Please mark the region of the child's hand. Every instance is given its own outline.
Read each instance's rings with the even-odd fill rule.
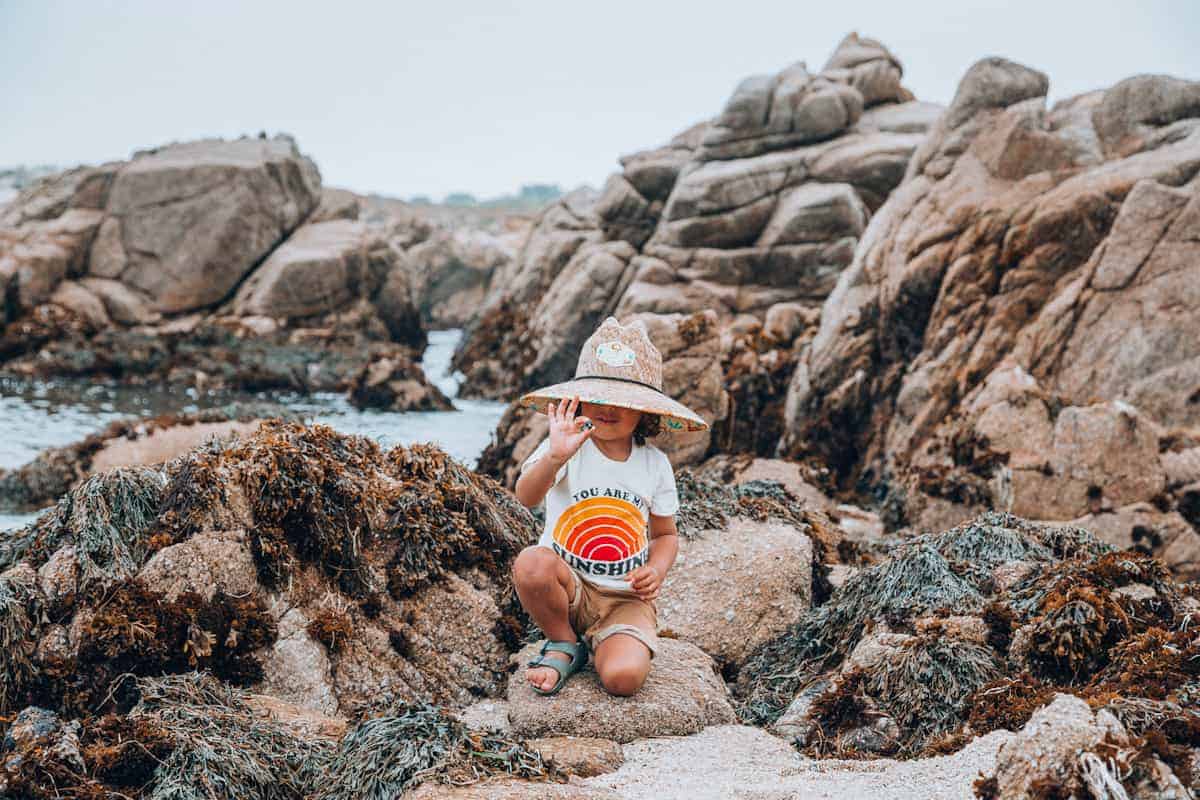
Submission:
[[[651,565],[645,565],[631,572],[626,578],[634,592],[644,601],[649,602],[657,599],[663,581],[663,577],[657,568]]]
[[[592,434],[591,421],[586,417],[574,415],[580,402],[577,395],[573,400],[549,404],[547,412],[550,424],[549,439],[549,455],[557,464],[565,464]]]

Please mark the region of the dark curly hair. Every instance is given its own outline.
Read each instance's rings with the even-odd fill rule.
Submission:
[[[662,431],[660,415],[643,412],[641,417],[633,433],[634,440],[640,446],[646,444],[646,440],[658,435]]]

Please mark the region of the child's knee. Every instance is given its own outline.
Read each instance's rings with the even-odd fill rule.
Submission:
[[[634,694],[643,686],[649,671],[649,665],[631,661],[609,665],[599,672],[601,683],[610,694],[621,696],[629,696]]]
[[[538,546],[531,546],[525,548],[514,561],[512,569],[512,575],[514,583],[520,586],[534,586],[551,583],[557,581],[557,570],[559,558],[555,553],[547,548]]]

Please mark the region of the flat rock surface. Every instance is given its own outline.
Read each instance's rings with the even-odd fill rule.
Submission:
[[[540,644],[529,645],[518,656],[520,666],[510,679],[508,688],[509,716],[513,734],[529,738],[560,735],[604,738],[623,743],[652,736],[687,735],[710,725],[732,723],[735,718],[724,683],[716,673],[712,660],[695,646],[681,641],[662,639],[651,672],[641,690],[632,697],[618,697],[608,694],[599,683],[598,676],[590,666],[572,677],[559,694],[548,697],[537,695],[524,678],[524,665],[537,654]]]
[[[124,466],[160,464],[173,459],[213,438],[224,440],[248,435],[258,428],[259,422],[225,421],[175,425],[157,429],[146,435],[136,439],[116,438],[109,440],[93,457],[91,467],[93,473]]]
[[[585,780],[587,788],[612,792],[625,800],[681,800],[733,798],[740,800],[797,800],[883,798],[894,800],[967,800],[974,797],[972,785],[980,771],[993,769],[997,749],[1013,735],[1002,730],[979,738],[955,755],[907,761],[885,759],[862,761],[817,760],[801,757],[782,740],[754,727],[723,724],[686,737],[658,738],[635,742],[624,748],[626,763],[616,772]]]

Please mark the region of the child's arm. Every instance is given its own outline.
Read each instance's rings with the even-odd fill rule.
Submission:
[[[677,555],[678,549],[678,537],[674,516],[663,516],[650,514],[650,540],[648,563],[630,573],[627,577],[632,589],[643,601],[652,601],[657,598],[663,582]]]
[[[550,426],[548,451],[521,474],[514,488],[517,499],[529,509],[540,504],[555,483],[558,470],[573,456],[593,432],[588,418],[575,415],[580,400],[576,396],[571,402],[550,403],[547,410]]]

